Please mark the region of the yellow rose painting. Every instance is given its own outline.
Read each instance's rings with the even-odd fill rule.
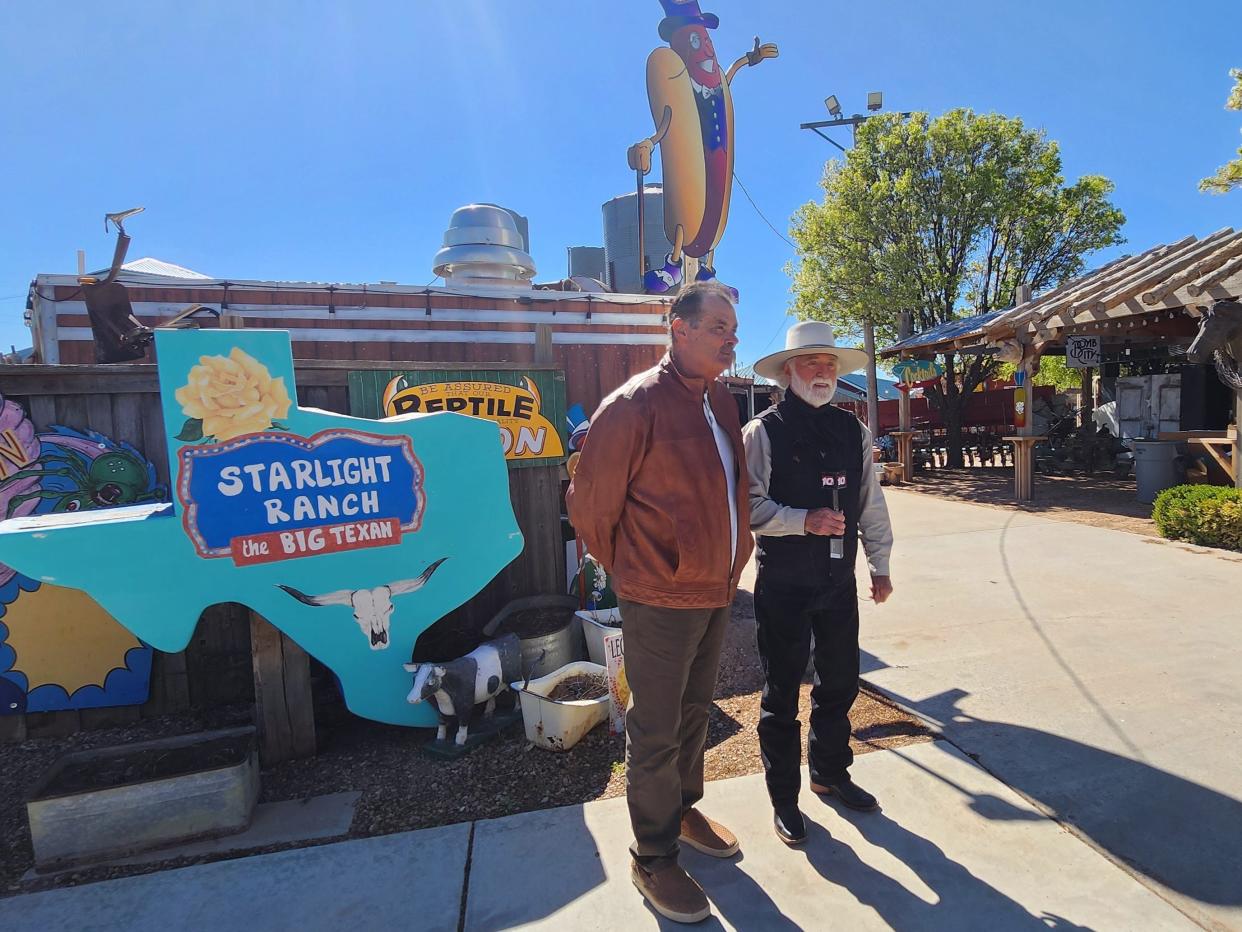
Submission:
[[[282,378],[273,378],[265,366],[235,346],[228,356],[201,356],[198,364],[191,368],[187,384],[176,390],[175,397],[188,419],[178,439],[189,442],[207,439],[226,441],[245,434],[261,432],[275,427],[283,428],[278,419],[286,417],[292,402]]]

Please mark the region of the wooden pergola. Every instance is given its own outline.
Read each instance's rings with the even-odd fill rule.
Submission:
[[[1119,259],[1033,298],[1020,294],[1014,307],[945,325],[905,339],[881,351],[883,358],[924,358],[943,353],[991,353],[1015,364],[1024,382],[1036,372],[1042,355],[1062,354],[1070,336],[1098,336],[1104,354],[1129,350],[1140,353],[1184,351],[1198,332],[1200,319],[1215,302],[1242,298],[1242,233],[1227,227],[1199,240],[1192,236]],[[1031,499],[1034,462],[1030,451],[1038,440],[1028,417],[1026,427],[1009,440],[1015,447],[1015,496],[1020,502]],[[1238,487],[1242,487],[1238,422],[1239,398],[1235,398],[1234,424],[1222,442],[1233,447],[1231,473]],[[898,433],[902,463],[910,464],[909,405],[903,402],[901,427]],[[1092,369],[1084,369],[1084,398],[1091,398]]]

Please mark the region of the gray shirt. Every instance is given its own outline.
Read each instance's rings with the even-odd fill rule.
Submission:
[[[770,442],[762,420],[754,418],[743,427],[743,437],[749,475],[749,493],[751,529],[756,535],[775,536],[806,535],[805,522],[808,510],[784,505],[769,497],[771,466]],[[862,479],[859,497],[860,508],[859,531],[872,576],[887,576],[893,541],[893,532],[882,489],[875,472],[872,456],[872,437],[866,426],[860,423],[863,450]]]

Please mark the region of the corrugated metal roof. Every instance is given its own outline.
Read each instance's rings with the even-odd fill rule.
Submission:
[[[123,264],[121,268],[122,272],[140,275],[148,275],[166,278],[201,280],[211,280],[210,276],[200,273],[166,261],[151,257],[143,257]],[[103,269],[90,274],[99,277],[108,275],[109,269]]]
[[[866,398],[866,374],[857,372],[847,374],[841,377],[838,383],[838,387],[840,391],[862,398]],[[878,396],[879,400],[886,400],[895,399],[899,397],[895,381],[879,376],[877,380]],[[756,388],[766,388],[777,387],[776,383],[757,375],[752,367],[748,366],[739,369],[735,374],[740,377],[752,379]]]
[[[878,400],[891,400],[899,398],[900,394],[896,387],[897,383],[893,380],[887,379],[881,376],[877,376],[877,394]],[[855,372],[841,377],[840,381],[849,383],[860,391],[865,398],[866,392],[866,373]]]
[[[735,373],[738,377],[750,379],[754,382],[755,387],[774,387],[776,383],[757,374],[752,366],[742,366]]]
[[[919,333],[896,343],[883,350],[883,354],[895,353],[929,346],[941,343],[965,338],[982,333],[984,327],[1007,311],[998,310],[949,322]]]

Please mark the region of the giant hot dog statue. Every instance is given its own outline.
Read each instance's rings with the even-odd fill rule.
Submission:
[[[666,14],[659,27],[659,34],[670,46],[655,49],[647,60],[647,89],[656,132],[628,149],[629,168],[645,173],[650,171],[652,150],[657,143],[661,148],[665,232],[673,247],[663,267],[646,271],[643,286],[648,293],[665,293],[676,289],[684,279],[685,256],[700,260],[696,280],[714,279],[713,254],[727,223],[734,159],[734,127],[730,83],[739,69],[779,55],[776,45],[755,43],[753,49],[736,61],[723,76],[708,31],[718,27],[718,16],[700,11],[698,0],[660,0]]]

